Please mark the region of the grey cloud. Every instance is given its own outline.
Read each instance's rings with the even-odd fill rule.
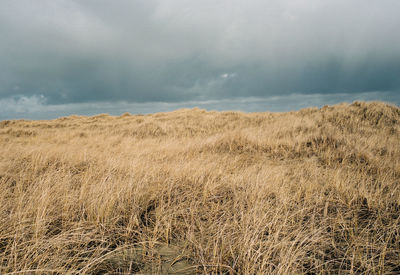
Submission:
[[[356,94],[379,91],[384,101],[383,93],[395,97],[400,89],[400,38],[397,34],[400,26],[400,2],[395,0],[374,1],[370,0],[289,1],[285,0],[277,1],[205,0],[201,1],[175,0],[168,1],[154,0],[141,1],[137,0],[45,0],[38,2],[27,0],[3,0],[0,10],[0,99],[11,100],[16,97],[33,98],[43,96],[47,105],[99,102],[180,102],[218,100],[228,100],[247,97],[266,98],[294,94]],[[227,78],[221,77],[226,74],[236,76]]]

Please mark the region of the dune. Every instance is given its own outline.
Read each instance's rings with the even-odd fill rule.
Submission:
[[[99,115],[90,117],[76,116],[40,121],[16,120],[0,121],[0,274],[47,274],[51,273],[116,274],[333,274],[341,273],[394,274],[400,273],[400,109],[396,106],[378,102],[354,102],[284,113],[213,112],[195,108],[145,115],[125,113],[121,116]]]

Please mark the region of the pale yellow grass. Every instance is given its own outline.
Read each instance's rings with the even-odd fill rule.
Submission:
[[[119,117],[101,115],[92,117],[74,116],[48,121],[0,121],[0,274],[47,274],[51,273],[110,274],[194,274],[198,273],[231,274],[398,274],[400,268],[400,108],[376,102],[357,102],[330,107],[305,109],[298,112],[275,113],[208,112],[198,109],[186,110],[142,116],[125,114]]]

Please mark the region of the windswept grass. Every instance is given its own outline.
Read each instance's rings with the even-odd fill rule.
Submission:
[[[329,107],[305,109],[298,112],[276,113],[208,112],[196,109],[146,115],[131,115],[126,113],[119,117],[100,115],[92,117],[72,116],[50,121],[0,121],[0,274],[98,273],[145,274],[197,274],[335,274],[339,273],[400,274],[400,108],[375,102],[357,102]]]

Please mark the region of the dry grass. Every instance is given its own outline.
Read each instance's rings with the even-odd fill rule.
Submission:
[[[272,274],[335,274],[340,273],[399,274],[400,268],[400,108],[381,103],[355,102],[331,107],[305,109],[298,112],[277,113],[208,112],[198,109],[186,110],[142,116],[126,114],[119,117],[100,115],[92,117],[72,116],[50,121],[0,121],[0,274],[99,273],[144,274],[157,273]]]

